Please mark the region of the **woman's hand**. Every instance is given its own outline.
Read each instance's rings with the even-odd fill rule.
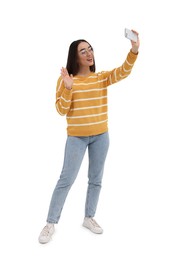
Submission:
[[[131,40],[131,43],[132,47],[131,51],[136,54],[138,53],[138,51],[140,44],[139,38],[138,34],[139,36],[138,32],[137,32],[134,30],[131,31],[134,32],[136,35],[137,33],[137,42],[135,42]]]
[[[64,82],[65,87],[70,90],[71,88],[72,90],[73,80],[73,75],[69,75],[69,74],[66,68],[62,67],[61,70],[61,75]]]

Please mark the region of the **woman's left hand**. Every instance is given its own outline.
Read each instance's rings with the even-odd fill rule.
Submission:
[[[140,44],[139,36],[138,32],[137,32],[134,30],[131,31],[134,32],[136,35],[137,33],[137,42],[135,42],[131,40],[131,43],[132,47],[131,51],[136,54],[138,53],[138,51]]]

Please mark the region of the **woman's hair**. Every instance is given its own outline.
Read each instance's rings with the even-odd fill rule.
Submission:
[[[78,59],[77,54],[78,56],[77,50],[78,46],[81,42],[85,42],[89,44],[92,47],[86,40],[82,39],[74,41],[73,41],[70,46],[69,49],[68,55],[66,68],[69,74],[72,74],[73,76],[77,75],[77,74],[79,70],[79,65],[77,61]],[[90,65],[90,70],[91,72],[95,72],[96,69],[95,64],[95,59],[94,61],[93,59],[94,63],[91,67]]]

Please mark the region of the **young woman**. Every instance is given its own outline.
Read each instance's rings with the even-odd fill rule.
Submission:
[[[45,243],[49,242],[55,230],[54,225],[58,223],[67,195],[78,174],[86,149],[88,149],[89,166],[88,169],[88,188],[86,196],[85,211],[83,226],[87,228],[91,231],[97,234],[101,234],[103,230],[94,219],[99,198],[102,182],[105,161],[109,145],[108,123],[107,106],[107,87],[125,78],[130,74],[137,57],[139,45],[139,36],[137,42],[131,41],[131,48],[124,62],[121,66],[110,71],[95,72],[95,64],[93,47],[85,40],[77,40],[71,43],[69,50],[66,68],[61,68],[61,74],[57,82],[56,93],[56,109],[61,116],[66,115],[67,125],[67,137],[64,157],[64,161],[60,177],[53,192],[49,208],[46,225],[41,232],[39,236],[39,243]],[[137,35],[139,34],[134,31]]]

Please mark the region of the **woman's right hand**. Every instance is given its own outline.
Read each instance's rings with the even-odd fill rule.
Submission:
[[[69,74],[66,68],[62,67],[61,70],[61,75],[64,82],[65,87],[70,90],[72,89],[73,81],[73,75],[69,75]]]

